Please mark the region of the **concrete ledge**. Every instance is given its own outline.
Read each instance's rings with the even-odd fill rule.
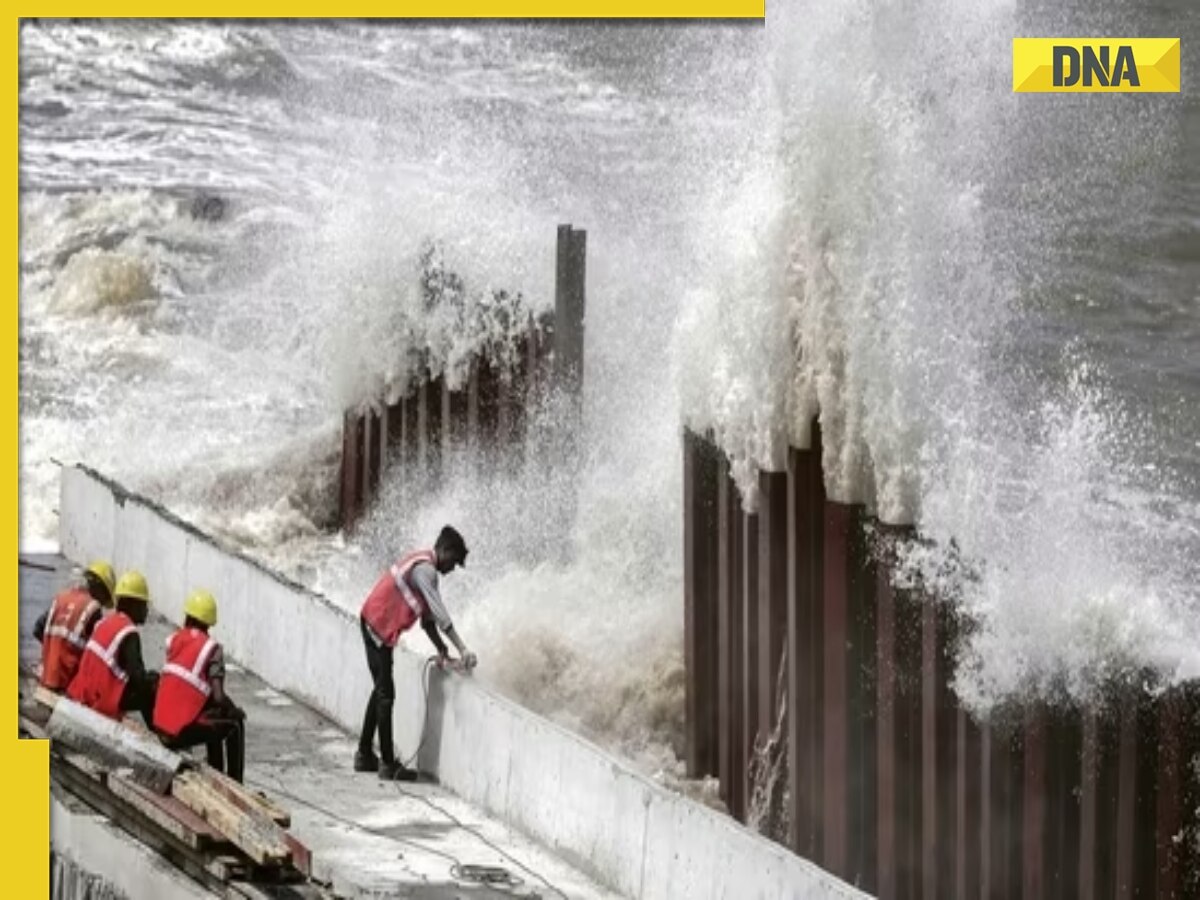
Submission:
[[[721,814],[655,785],[589,742],[466,679],[433,672],[429,700],[429,734],[421,751],[420,766],[436,774],[444,786],[530,835],[610,888],[633,898],[862,898],[867,896]],[[135,567],[146,573],[157,612],[180,621],[184,597],[192,587],[205,586],[217,595],[222,611],[217,633],[231,655],[277,689],[302,699],[355,733],[371,688],[356,618],[349,612],[217,542],[159,506],[84,467],[63,469],[60,504],[60,541],[63,554],[78,563],[97,556],[110,558],[118,570]],[[396,653],[396,735],[399,753],[407,758],[420,742],[425,706],[421,683],[423,659],[409,652]]]

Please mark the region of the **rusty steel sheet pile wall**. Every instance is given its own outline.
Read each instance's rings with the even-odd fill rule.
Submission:
[[[956,641],[970,628],[948,604],[893,585],[888,555],[916,534],[869,519],[863,508],[828,500],[822,477],[820,427],[814,422],[812,448],[789,450],[785,473],[760,473],[757,512],[745,513],[726,458],[707,437],[684,432],[685,652],[687,671],[687,764],[689,777],[719,777],[721,798],[738,821],[754,820],[752,761],[777,724],[773,712],[782,701],[785,712],[787,815],[766,821],[765,831],[832,873],[881,898],[957,898],[1045,900],[1169,900],[1200,897],[1200,686],[1150,692],[1144,687],[1117,687],[1095,708],[1016,701],[980,720],[962,708],[952,688]]]
[[[435,479],[443,460],[453,451],[477,448],[492,450],[522,446],[530,413],[552,388],[578,397],[583,376],[586,252],[586,231],[560,224],[558,231],[555,312],[536,316],[524,310],[517,298],[515,307],[525,326],[511,346],[482,345],[468,362],[465,382],[452,389],[444,373],[433,369],[426,356],[402,396],[389,403],[384,397],[365,400],[344,412],[339,513],[341,526],[351,529],[369,507],[389,470],[420,472],[422,477]],[[430,304],[437,304],[446,283],[457,283],[454,276],[440,271],[425,279]]]

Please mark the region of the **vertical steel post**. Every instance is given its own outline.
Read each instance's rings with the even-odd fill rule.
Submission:
[[[684,473],[684,571],[686,698],[686,762],[688,777],[693,778],[718,773],[718,665],[717,634],[719,626],[717,606],[718,571],[717,562],[718,519],[717,514],[718,472],[716,449],[704,438],[686,430],[683,436]]]
[[[847,569],[848,539],[851,511],[846,505],[826,500],[824,512],[823,556],[823,742],[823,841],[822,866],[840,877],[847,876],[848,862],[848,699],[847,643],[849,636]]]

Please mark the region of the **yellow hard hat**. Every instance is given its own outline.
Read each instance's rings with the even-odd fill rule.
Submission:
[[[215,626],[217,619],[217,605],[214,596],[206,590],[195,590],[187,598],[184,607],[185,614],[210,627]]]
[[[95,560],[89,564],[85,570],[85,573],[90,573],[102,582],[107,589],[110,596],[113,594],[115,582],[115,574],[113,568],[108,562],[101,560]]]
[[[149,603],[150,599],[146,579],[139,571],[131,570],[122,574],[115,587],[113,593],[115,598],[125,597]]]

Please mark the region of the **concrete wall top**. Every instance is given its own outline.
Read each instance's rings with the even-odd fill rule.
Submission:
[[[402,649],[396,655],[395,735],[401,759],[418,753],[421,767],[436,774],[443,785],[519,828],[613,889],[634,898],[864,898],[862,893],[721,814],[660,787],[583,738],[540,717],[468,679],[425,670],[423,658]],[[60,540],[63,555],[76,562],[108,557],[117,569],[139,568],[148,578],[154,610],[169,619],[182,620],[183,600],[190,589],[204,585],[217,596],[221,614],[215,632],[231,656],[276,688],[303,700],[356,734],[371,686],[355,615],[218,542],[165,509],[85,467],[65,467],[61,479]],[[147,664],[156,665],[161,658],[150,648]]]

